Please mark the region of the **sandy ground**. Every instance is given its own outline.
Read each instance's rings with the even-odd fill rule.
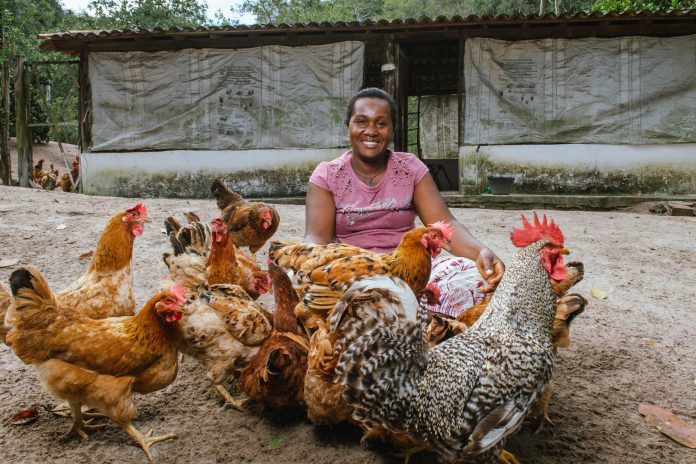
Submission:
[[[554,424],[535,436],[528,426],[508,442],[508,448],[525,463],[696,463],[696,450],[685,448],[645,424],[637,409],[645,401],[674,411],[689,422],[696,423],[695,319],[696,218],[663,217],[632,212],[582,212],[554,211],[550,213],[563,228],[574,259],[585,262],[586,278],[576,289],[590,299],[587,311],[575,320],[572,332],[573,345],[559,354],[556,372],[558,385],[549,411]],[[221,399],[205,379],[203,370],[191,359],[184,360],[177,380],[165,390],[136,398],[140,413],[134,424],[142,430],[155,427],[157,432],[177,432],[178,438],[153,447],[156,462],[339,463],[399,462],[383,451],[365,450],[358,444],[359,434],[350,426],[327,429],[314,429],[300,413],[253,410],[245,413],[221,409]],[[136,200],[0,187],[0,258],[21,258],[18,265],[0,269],[2,282],[19,266],[30,264],[42,269],[54,289],[63,289],[83,272],[87,264],[77,257],[93,248],[103,224],[113,212],[136,204]],[[41,389],[33,369],[22,364],[8,347],[0,345],[0,462],[147,462],[141,450],[130,444],[127,436],[115,426],[94,433],[88,441],[62,440],[71,422],[43,411],[35,422],[21,426],[9,425],[5,419],[26,407],[57,403]],[[154,221],[136,242],[134,256],[136,295],[139,305],[154,293],[165,270],[160,255],[170,247],[160,225],[166,216],[192,210],[209,220],[217,213],[213,200],[156,200],[144,200]],[[511,226],[518,224],[520,212],[460,209],[454,214],[503,258],[509,260],[515,251],[507,238]],[[303,229],[304,207],[279,205],[281,222],[277,239],[300,239]],[[588,296],[592,286],[604,290],[609,297],[603,301]]]

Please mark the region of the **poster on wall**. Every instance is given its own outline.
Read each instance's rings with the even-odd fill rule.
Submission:
[[[465,47],[465,145],[499,144],[560,143],[653,144],[696,142],[696,48],[696,35],[666,38],[638,37],[567,39],[545,39],[513,42],[482,38],[467,39]]]
[[[332,148],[345,146],[347,142],[343,120],[348,101],[363,85],[364,43],[351,41],[324,45],[299,47],[267,46],[244,49],[192,49],[170,52],[103,52],[89,54],[89,71],[92,96],[92,151],[123,151],[180,149],[201,150],[228,150],[270,148]]]

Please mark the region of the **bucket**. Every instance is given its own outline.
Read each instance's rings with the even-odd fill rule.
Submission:
[[[487,178],[491,194],[496,195],[507,195],[511,193],[515,178],[510,176],[488,176]]]

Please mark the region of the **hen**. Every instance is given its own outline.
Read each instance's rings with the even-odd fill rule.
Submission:
[[[341,356],[336,370],[339,382],[345,385],[344,399],[355,408],[354,418],[369,425],[381,425],[395,432],[405,432],[416,442],[440,454],[447,461],[465,460],[476,463],[491,463],[497,461],[506,438],[518,429],[550,380],[553,366],[552,327],[556,311],[556,298],[550,281],[562,281],[567,273],[561,255],[565,253],[563,234],[553,222],[539,221],[536,217],[533,226],[524,219],[524,228],[512,231],[512,243],[522,248],[508,268],[484,313],[470,329],[428,350],[424,337],[426,317],[424,306],[419,309],[414,299],[405,309],[405,317],[388,326],[381,326],[361,336]]]
[[[265,244],[267,240],[271,238],[278,228],[279,222],[279,216],[276,210],[270,205],[264,203],[247,201],[238,194],[226,188],[222,181],[217,179],[212,182],[211,190],[214,195],[223,220],[229,225],[231,239],[237,247],[248,247],[252,255]]]
[[[172,217],[166,218],[165,223],[175,254],[164,253],[164,260],[170,271],[169,279],[183,285],[191,292],[190,301],[185,307],[184,316],[180,324],[183,341],[181,351],[195,358],[206,368],[208,379],[225,400],[225,404],[238,409],[242,408],[243,402],[234,398],[223,386],[223,382],[234,376],[249,363],[271,331],[271,325],[262,307],[249,296],[251,281],[240,276],[239,267],[236,260],[235,248],[228,236],[226,224],[219,219],[213,220],[213,231],[205,224],[200,222],[196,216],[189,213],[190,224],[183,226]],[[233,283],[241,281],[249,290]]]
[[[278,407],[297,407],[305,405],[304,394],[304,380],[307,369],[308,341],[294,314],[294,309],[298,300],[288,276],[279,267],[269,263],[269,273],[273,282],[275,306],[273,318],[273,330],[250,363],[241,373],[238,384],[240,391],[253,399],[266,405]]]
[[[295,313],[310,334],[317,328],[317,322],[325,319],[328,312],[332,310],[343,292],[342,287],[354,277],[380,274],[396,276],[405,281],[417,295],[425,290],[430,275],[431,259],[437,256],[443,248],[447,249],[452,232],[450,224],[439,222],[429,226],[416,228],[404,234],[397,248],[390,254],[375,253],[353,246],[341,244],[316,245],[272,242],[269,252],[269,259],[282,268],[292,270],[295,275],[295,285],[301,300],[296,309]]]
[[[4,284],[0,283],[0,343],[6,343],[7,328],[4,323],[6,314],[12,302],[12,298],[9,290]]]
[[[72,192],[74,189],[73,181],[78,182],[80,171],[79,156],[76,156],[75,160],[72,163],[72,168],[70,174],[64,173],[61,177],[57,179],[55,187],[56,188],[60,187],[62,191],[67,192]],[[70,175],[72,175],[72,182],[71,180]]]
[[[212,220],[212,229],[205,224],[195,220],[183,226],[173,217],[165,219],[165,226],[174,250],[174,255],[166,253],[163,258],[171,273],[177,277],[172,280],[183,283],[189,290],[196,286],[220,284],[233,284],[241,286],[254,300],[267,291],[270,285],[268,273],[260,269],[254,257],[236,248],[232,241],[227,224],[219,218]]]
[[[82,404],[100,409],[122,428],[144,451],[151,461],[150,445],[176,436],[172,434],[156,437],[151,436],[152,431],[142,435],[130,422],[137,415],[132,393],[148,393],[165,388],[175,379],[177,371],[178,348],[180,341],[178,325],[186,298],[181,287],[175,286],[152,297],[135,316],[115,317],[97,320],[87,317],[81,312],[59,303],[41,274],[33,266],[14,271],[9,279],[16,304],[8,310],[7,321],[9,328],[7,342],[24,363],[34,365],[46,390],[55,396],[68,401],[71,407],[74,421],[70,432],[86,438],[86,430],[101,428],[106,425],[89,425],[83,421]]]
[[[342,399],[343,385],[334,383],[335,369],[341,354],[353,344],[358,337],[381,325],[388,326],[397,322],[409,308],[415,298],[412,291],[403,280],[387,276],[367,276],[348,282],[344,288],[345,292],[329,315],[328,327],[323,321],[318,321],[318,327],[311,339],[307,374],[305,378],[305,398],[307,405],[309,419],[316,424],[337,424],[350,419],[354,409]]]
[[[86,272],[68,287],[54,295],[59,305],[79,309],[85,316],[97,319],[114,316],[132,315],[135,308],[135,300],[133,296],[132,254],[134,239],[143,233],[144,223],[150,222],[144,204],[137,204],[132,208],[118,212],[110,218],[100,236],[91,262]]]

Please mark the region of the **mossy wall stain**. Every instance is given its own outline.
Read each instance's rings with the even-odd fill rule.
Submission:
[[[688,168],[657,164],[657,163],[602,172],[589,166],[584,167],[560,166],[544,166],[525,163],[496,162],[490,155],[473,151],[460,155],[461,193],[483,193],[487,187],[487,175],[514,176],[516,181],[512,192],[538,194],[547,193],[568,194],[641,194],[653,193],[686,194],[696,193],[696,167]]]
[[[247,198],[297,196],[305,194],[308,180],[316,163],[303,163],[295,166],[270,169],[259,169],[229,172],[202,170],[194,173],[166,172],[152,174],[140,172],[136,170],[115,169],[102,171],[87,182],[85,192],[98,195],[110,195],[126,197],[161,198],[211,198],[210,185],[214,179],[223,179],[230,188]]]

